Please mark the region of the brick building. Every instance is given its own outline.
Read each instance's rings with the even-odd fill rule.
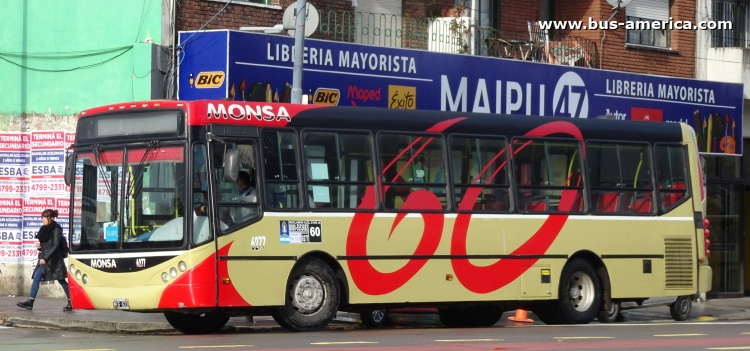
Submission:
[[[473,22],[466,31],[473,31],[474,54],[505,56],[487,49],[488,38],[506,41],[530,40],[530,23],[542,20],[579,21],[585,26],[592,20],[599,23],[612,17],[612,21],[625,22],[630,16],[643,20],[696,20],[696,0],[634,0],[628,7],[615,11],[605,0],[480,0],[468,1],[458,0],[412,1],[386,0],[369,2],[352,0],[312,1],[320,12],[320,25],[313,37],[324,39],[390,46],[394,41],[386,36],[396,37],[397,46],[434,50],[429,41],[433,36],[431,20],[470,17]],[[583,48],[590,67],[610,70],[691,78],[695,77],[695,52],[696,32],[688,30],[675,30],[641,34],[621,28],[615,30],[551,29],[544,34],[549,46],[557,43],[568,48],[579,46]],[[293,2],[288,0],[238,0],[227,4],[226,0],[186,0],[177,10],[177,31],[204,29],[238,29],[245,26],[271,26],[281,23],[284,10]],[[655,38],[653,43],[642,44],[636,37]],[[653,14],[652,18],[636,17],[640,13]],[[455,9],[464,10],[460,14]],[[637,10],[638,5],[645,9]]]

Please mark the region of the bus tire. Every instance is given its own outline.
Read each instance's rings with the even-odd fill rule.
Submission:
[[[181,333],[190,335],[195,334],[211,334],[217,332],[225,326],[230,317],[228,314],[217,312],[210,312],[198,314],[194,314],[171,312],[165,312],[164,315],[170,325]]]
[[[672,317],[675,321],[684,321],[688,319],[690,315],[692,308],[692,302],[690,298],[686,296],[679,296],[675,302],[670,305],[670,313]]]
[[[612,323],[618,320],[620,316],[620,303],[611,302],[609,310],[602,309],[598,314],[597,319],[602,323]]]
[[[561,274],[559,293],[559,297],[557,303],[557,314],[565,324],[586,324],[596,318],[602,306],[602,291],[600,279],[594,268],[587,260],[581,258],[577,258],[570,261],[564,268]]]
[[[382,327],[387,323],[388,309],[382,309],[369,309],[364,311],[360,313],[360,318],[363,324],[369,327]]]
[[[487,327],[495,325],[500,319],[503,313],[502,308],[491,306],[473,306],[471,307],[449,308],[443,308],[439,309],[439,316],[442,323],[447,327],[453,328],[470,327]]]
[[[320,329],[328,325],[335,316],[339,305],[340,297],[340,289],[333,270],[322,260],[315,258],[305,258],[294,267],[288,279],[286,287],[285,305],[275,309],[272,316],[277,323],[286,329],[293,331],[312,331]]]

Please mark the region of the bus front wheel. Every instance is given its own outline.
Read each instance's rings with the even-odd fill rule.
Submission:
[[[191,314],[171,312],[165,312],[164,315],[167,320],[172,327],[184,334],[209,334],[217,332],[224,327],[230,318],[228,314],[216,312],[212,312],[197,314]]]
[[[602,302],[602,291],[600,279],[594,268],[587,260],[580,258],[576,258],[568,263],[562,271],[561,276],[559,294],[559,298],[557,302],[557,315],[562,318],[566,324],[587,324],[593,320],[601,310]]]
[[[322,260],[315,258],[306,258],[294,267],[289,277],[286,289],[285,305],[277,308],[272,315],[275,321],[284,328],[293,331],[311,331],[323,328],[334,318],[339,305],[340,295],[340,289],[333,270]]]

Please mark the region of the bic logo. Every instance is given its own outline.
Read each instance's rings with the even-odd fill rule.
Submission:
[[[203,88],[217,88],[221,86],[224,80],[224,72],[216,71],[218,72],[203,72],[199,73],[196,79],[195,87],[200,89]]]
[[[318,88],[315,93],[314,100],[314,104],[334,106],[338,105],[340,97],[340,91],[337,89],[322,88]]]
[[[588,114],[588,97],[584,82],[580,76],[574,72],[567,72],[561,76],[556,85],[553,97],[553,116],[562,116],[583,118],[587,118]]]

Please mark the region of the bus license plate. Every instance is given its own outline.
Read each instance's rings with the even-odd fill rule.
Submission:
[[[128,299],[115,299],[113,302],[113,307],[116,309],[129,309],[129,304]]]

